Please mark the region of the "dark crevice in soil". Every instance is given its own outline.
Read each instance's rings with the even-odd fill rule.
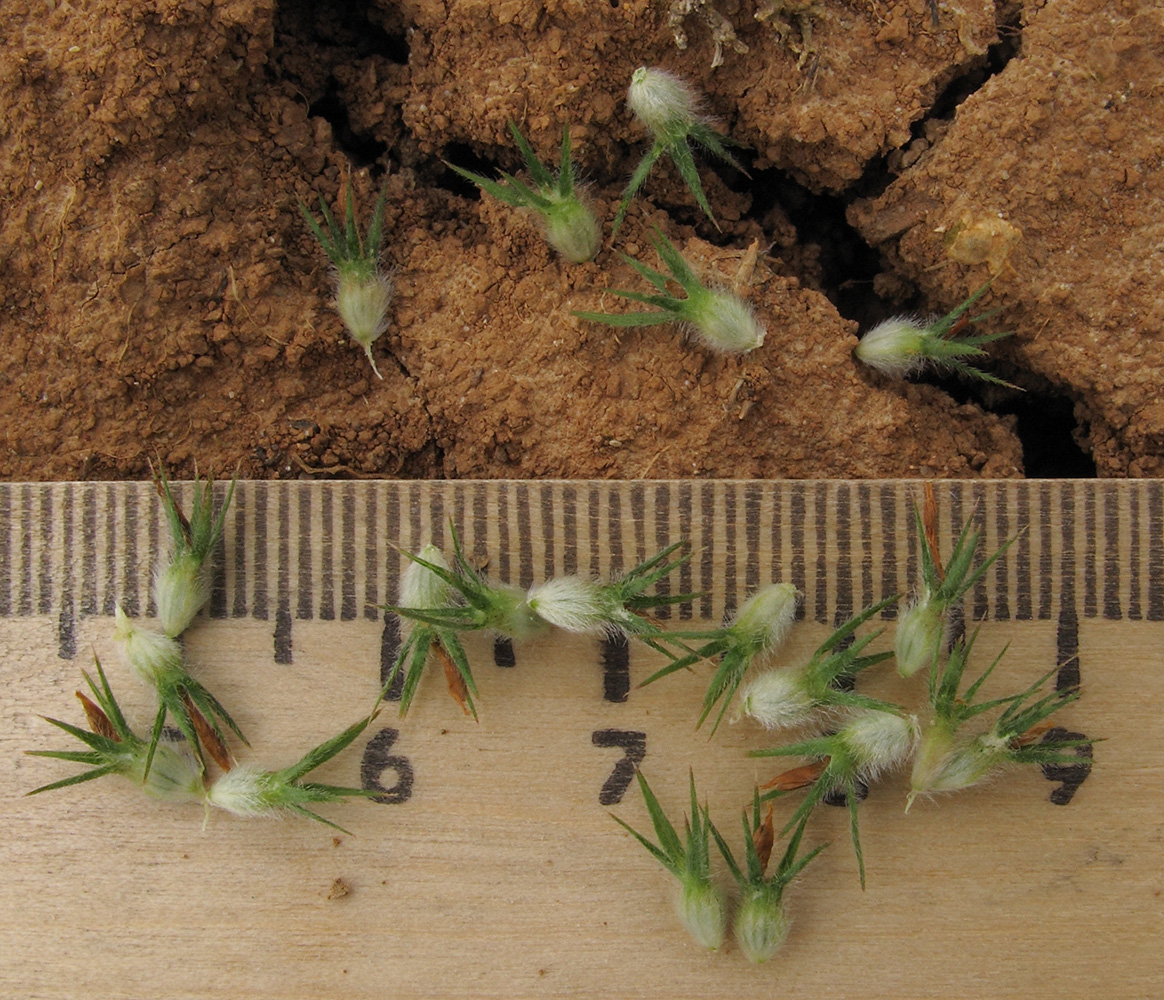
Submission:
[[[847,189],[846,196],[850,198],[876,198],[925,151],[940,140],[943,125],[952,122],[958,107],[983,86],[988,80],[1002,71],[1011,60],[1020,54],[1022,45],[1021,20],[1021,4],[1000,12],[997,28],[1000,40],[988,48],[985,56],[969,69],[951,79],[937,96],[927,112],[911,125],[911,139],[900,148],[869,162],[858,181]]]
[[[1021,6],[1015,5],[1012,9],[999,11],[1000,20],[996,23],[1000,41],[988,47],[985,58],[972,68],[952,79],[937,97],[923,121],[931,119],[952,120],[958,106],[979,89],[992,77],[1001,72],[1011,60],[1020,54],[1022,46],[1021,15]]]
[[[881,257],[846,220],[846,209],[856,195],[834,195],[812,192],[787,173],[777,169],[768,169],[753,174],[753,215],[762,220],[774,206],[779,206],[798,231],[798,248],[807,245],[819,248],[819,254],[811,256],[811,268],[805,266],[797,276],[806,286],[816,288],[829,298],[841,315],[865,325],[883,318],[876,309],[871,317],[869,307],[873,298],[870,287],[874,277],[883,270]]]
[[[481,156],[469,145],[461,143],[452,143],[445,150],[442,159],[461,168],[491,179],[500,179],[499,172],[501,168],[496,163]],[[459,197],[474,201],[480,200],[482,190],[475,184],[464,178],[438,161],[434,163],[429,181],[432,185]]]
[[[1017,392],[951,378],[934,377],[921,380],[943,389],[960,403],[972,402],[986,410],[1004,416],[1011,415],[1016,418],[1015,432],[1023,450],[1024,474],[1027,478],[1097,478],[1095,461],[1078,443],[1074,403],[1068,396],[1055,394],[1054,390]],[[1016,372],[997,371],[1003,377],[1013,379],[1020,376]],[[991,368],[987,360],[983,367]]]
[[[1097,473],[1095,461],[1078,444],[1074,435],[1076,424],[1073,402],[1068,397],[1041,395],[1030,393],[999,409],[999,412],[1014,414],[1017,418],[1016,432],[1023,449],[1025,475],[1029,478],[1095,478]]]
[[[388,145],[369,135],[356,133],[351,127],[347,107],[339,96],[337,84],[332,80],[325,95],[309,107],[309,116],[321,117],[330,123],[338,147],[349,159],[356,168],[373,167],[388,150]]]
[[[280,0],[276,17],[277,32],[288,32],[301,45],[344,49],[343,58],[350,63],[353,52],[358,59],[377,54],[398,65],[407,65],[410,51],[403,25],[380,20],[373,16],[374,9],[372,0],[356,0],[322,5],[314,0]]]

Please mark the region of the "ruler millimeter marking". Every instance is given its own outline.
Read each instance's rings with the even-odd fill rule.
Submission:
[[[275,621],[276,660],[286,663],[292,654],[291,632],[294,620],[376,620],[393,597],[403,558],[397,547],[413,551],[430,541],[449,550],[449,524],[454,525],[467,552],[499,580],[523,586],[559,573],[611,576],[680,538],[690,542],[693,558],[659,588],[701,594],[693,602],[658,609],[663,618],[719,620],[764,582],[789,581],[805,594],[801,616],[832,625],[886,594],[907,592],[916,578],[918,555],[912,508],[921,488],[909,482],[551,482],[464,481],[456,482],[239,482],[216,557],[210,616]],[[1164,620],[1164,484],[1157,481],[946,482],[937,486],[942,544],[949,545],[965,517],[981,532],[980,558],[1017,534],[1017,539],[968,596],[967,615],[978,620]],[[53,616],[58,620],[59,654],[73,657],[77,619],[111,614],[118,603],[130,614],[153,614],[150,580],[155,562],[167,543],[163,512],[150,483],[0,484],[0,617]],[[177,484],[188,504],[191,484]]]

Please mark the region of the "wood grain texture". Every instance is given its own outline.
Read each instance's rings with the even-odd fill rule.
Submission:
[[[626,701],[608,701],[600,643],[554,636],[515,645],[515,667],[498,667],[487,636],[467,642],[480,690],[480,724],[463,716],[434,670],[404,721],[389,707],[350,753],[329,764],[320,779],[358,785],[363,768],[389,789],[411,768],[411,794],[396,804],[353,802],[326,810],[356,836],[297,820],[245,822],[152,802],[119,778],[25,799],[23,792],[69,773],[70,765],[21,753],[66,745],[39,713],[84,723],[73,692],[95,649],[139,729],[150,714],[149,696],[128,677],[111,639],[113,603],[133,598],[144,615],[159,532],[151,495],[144,484],[4,485],[0,490],[0,795],[0,996],[141,998],[494,997],[962,997],[1159,996],[1164,982],[1164,826],[1161,643],[1164,625],[1152,612],[1160,581],[1160,484],[941,484],[944,529],[977,509],[991,545],[1025,527],[1025,536],[977,598],[986,619],[978,646],[984,658],[1012,642],[990,690],[1007,694],[1057,665],[1074,636],[1084,697],[1062,713],[1062,724],[1096,739],[1094,769],[1064,806],[1051,801],[1059,785],[1032,768],[904,813],[904,776],[875,787],[860,812],[870,887],[860,892],[843,809],[822,808],[809,823],[809,843],[833,842],[787,896],[794,927],[783,953],[767,967],[749,967],[734,946],[702,954],[673,919],[668,877],[608,815],[613,812],[644,831],[649,825],[637,790],[607,806],[599,798],[632,733],[644,735],[643,770],[674,819],[684,811],[689,767],[728,839],[739,840],[739,811],[775,767],[743,756],[770,738],[747,725],[724,726],[713,739],[692,729],[709,673],[694,672],[635,688],[661,661],[632,645]],[[451,516],[493,573],[526,583],[558,571],[603,572],[686,532],[697,548],[692,580],[710,592],[688,610],[693,620],[716,620],[757,582],[797,578],[807,601],[783,657],[805,656],[826,635],[848,592],[855,609],[909,577],[908,484],[515,484],[244,484],[223,545],[214,607],[188,633],[191,666],[229,708],[253,744],[244,759],[279,767],[368,711],[377,689],[389,626],[363,602],[387,600],[400,564],[393,546],[418,547]],[[879,675],[861,689],[918,704],[924,686]]]

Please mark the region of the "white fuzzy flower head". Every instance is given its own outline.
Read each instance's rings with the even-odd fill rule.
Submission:
[[[601,231],[594,213],[577,198],[573,197],[568,200],[559,201],[545,217],[546,238],[548,243],[570,263],[582,263],[590,260],[597,254],[601,241]]]
[[[888,376],[903,378],[915,373],[926,364],[925,345],[927,326],[909,317],[895,317],[879,324],[862,337],[855,351],[856,358]]]
[[[911,790],[907,802],[907,810],[917,795],[960,790],[982,782],[1002,762],[1005,749],[993,750],[983,744],[980,738],[960,739],[948,725],[938,723],[928,728],[922,735],[911,774]]]
[[[211,586],[209,565],[191,551],[178,555],[171,555],[157,565],[153,582],[153,590],[159,621],[165,634],[175,639],[184,632],[201,609],[209,601]]]
[[[851,754],[862,778],[871,780],[902,765],[910,756],[918,738],[917,720],[913,717],[904,717],[884,711],[868,710],[855,714],[837,734]]]
[[[762,588],[746,600],[739,610],[731,627],[732,631],[740,635],[759,652],[767,653],[772,651],[782,644],[795,619],[797,604],[800,594],[794,586],[784,583],[776,583]]]
[[[753,890],[747,893],[740,903],[734,923],[734,934],[741,950],[747,960],[754,963],[761,963],[769,960],[779,951],[787,936],[790,924],[781,902],[772,900],[767,892]]]
[[[391,279],[377,271],[369,276],[356,269],[346,270],[340,269],[337,282],[336,307],[350,334],[364,349],[375,374],[382,379],[371,354],[371,345],[386,331],[388,324],[388,313],[393,291]]]
[[[130,768],[124,773],[151,797],[168,802],[181,802],[202,801],[206,795],[201,768],[184,744],[176,744],[162,740],[156,747],[149,771],[143,787],[142,778],[145,768],[146,754],[145,747],[135,756]]]
[[[207,791],[206,799],[209,804],[243,818],[251,818],[275,815],[279,811],[274,799],[278,790],[272,781],[271,773],[248,764],[236,767],[213,783]]]
[[[410,560],[404,570],[400,579],[398,603],[400,607],[420,610],[429,609],[440,609],[449,606],[452,590],[451,586],[444,580],[425,566]],[[449,570],[450,566],[440,549],[430,543],[423,548],[417,555],[427,562],[444,570]]]
[[[758,322],[750,306],[736,295],[725,291],[709,291],[707,297],[692,303],[690,314],[692,328],[701,342],[713,350],[722,353],[746,353],[763,345],[767,329]]]
[[[566,576],[551,579],[530,589],[525,602],[541,618],[553,625],[566,631],[582,634],[601,635],[610,631],[615,627],[611,620],[611,610],[602,585],[577,576]]]
[[[633,74],[627,97],[627,103],[634,115],[658,138],[676,131],[685,132],[699,118],[697,98],[687,84],[676,76],[664,70],[640,66]]]
[[[183,670],[183,660],[180,646],[173,638],[151,629],[139,628],[118,605],[115,611],[114,639],[122,643],[123,658],[130,670],[144,682],[156,687],[158,681]]]
[[[759,675],[745,685],[740,691],[739,715],[747,715],[767,729],[778,729],[796,726],[809,720],[817,703],[807,690],[803,672],[795,668],[778,668]]]
[[[942,607],[926,596],[909,605],[900,615],[895,629],[894,646],[897,672],[903,677],[909,678],[921,670],[929,668],[937,651],[945,646],[947,625]]]
[[[702,946],[711,950],[717,950],[722,945],[726,931],[727,921],[725,901],[721,892],[711,882],[693,879],[684,884],[677,899],[676,907],[678,916],[694,940]]]

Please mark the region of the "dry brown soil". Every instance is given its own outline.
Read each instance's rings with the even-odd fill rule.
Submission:
[[[1017,476],[1047,432],[1035,418],[1058,410],[1102,476],[1164,473],[1162,266],[1164,262],[1164,11],[1141,0],[1053,0],[996,4],[981,0],[716,0],[687,3],[685,52],[668,24],[672,0],[419,0],[325,3],[294,0],[5,0],[0,10],[0,478],[138,477],[156,455],[182,476],[197,463],[254,476],[644,477]],[[621,231],[593,263],[571,266],[548,250],[533,220],[473,191],[442,164],[445,158],[481,171],[520,166],[504,130],[512,117],[551,162],[567,123],[596,208],[607,224],[646,140],[624,105],[630,74],[645,63],[687,76],[740,147],[749,176],[707,163],[700,170],[723,231],[708,223],[669,167],[651,176]],[[660,227],[708,277],[740,287],[770,331],[762,348],[744,357],[715,356],[666,327],[617,330],[576,319],[570,311],[626,308],[603,290],[642,285],[616,250],[655,265],[651,227]],[[1016,331],[989,364],[1028,393],[888,381],[853,360],[859,325],[904,308],[944,312],[992,276],[993,326]],[[298,212],[298,200],[336,202],[346,181],[364,207],[387,188],[385,261],[398,286],[389,331],[374,347],[384,379],[378,381],[332,311],[329,266]],[[713,69],[715,14],[728,19],[738,38]]]

